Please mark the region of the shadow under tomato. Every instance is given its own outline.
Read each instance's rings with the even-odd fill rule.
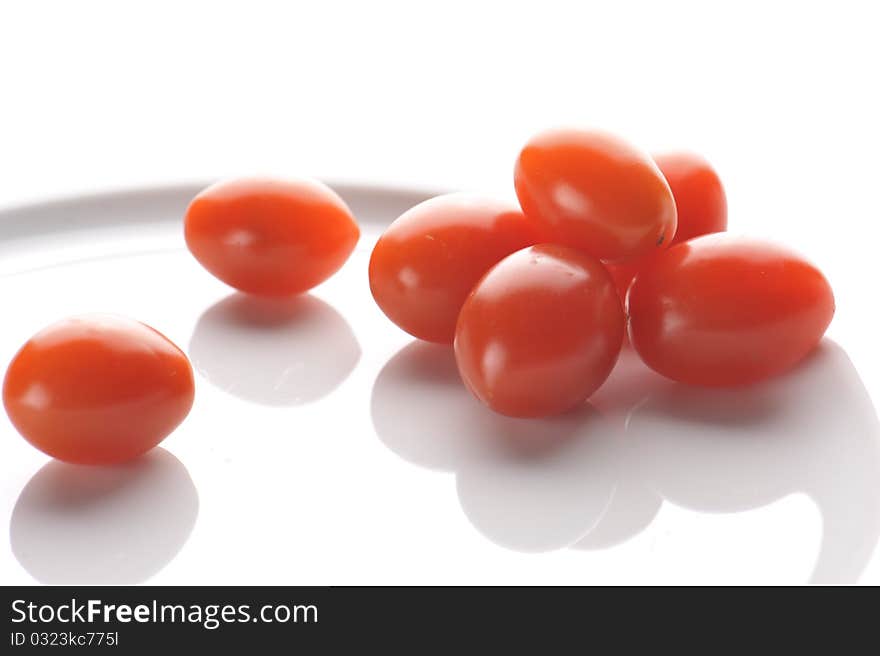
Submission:
[[[832,341],[826,340],[790,374],[755,386],[726,390],[694,388],[658,380],[656,388],[628,411],[626,444],[628,468],[638,472],[642,482],[670,503],[703,512],[730,513],[760,508],[793,493],[805,493],[817,505],[823,519],[822,540],[810,581],[824,583],[856,581],[869,560],[880,537],[880,423],[868,393],[846,353]]]
[[[132,462],[113,466],[86,466],[50,461],[35,474],[21,492],[10,519],[10,539],[13,553],[24,568],[39,582],[51,584],[132,584],[146,581],[170,562],[188,539],[196,520],[199,504],[196,489],[184,465],[165,449],[157,448]]]
[[[425,467],[456,472],[459,500],[467,517],[485,535],[502,546],[523,551],[542,551],[570,546],[586,550],[612,548],[640,533],[653,522],[664,501],[706,513],[742,512],[766,506],[787,495],[802,492],[814,500],[823,518],[822,539],[811,582],[853,582],[867,565],[880,535],[880,424],[868,394],[843,349],[827,339],[808,359],[787,375],[757,386],[730,390],[698,389],[675,384],[648,370],[631,350],[625,350],[612,376],[594,398],[582,410],[547,420],[514,420],[494,415],[472,399],[459,380],[450,348],[417,343],[405,347],[386,364],[373,386],[372,418],[380,439],[402,458]]]
[[[330,393],[352,372],[360,358],[360,347],[348,323],[332,306],[309,294],[282,300],[258,298],[239,293],[234,293],[207,309],[199,318],[190,342],[189,354],[197,371],[218,388],[245,400],[272,406],[300,405],[314,401]]]
[[[371,404],[373,422],[380,439],[401,457],[424,467],[456,472],[457,492],[462,509],[475,528],[497,544],[519,551],[534,552],[558,549],[574,543],[589,531],[604,511],[613,490],[616,449],[614,432],[590,406],[551,419],[533,420],[507,418],[488,411],[469,394],[460,381],[450,347],[414,342],[397,353],[384,367],[374,384]]]

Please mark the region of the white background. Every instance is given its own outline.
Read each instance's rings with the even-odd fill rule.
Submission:
[[[656,421],[678,450],[679,475],[666,477],[699,488],[699,504],[663,489],[663,506],[620,544],[564,548],[579,537],[550,522],[547,543],[532,544],[511,523],[492,529],[492,511],[568,517],[569,483],[585,478],[611,476],[597,463],[520,471],[457,473],[429,471],[398,457],[371,427],[369,400],[378,371],[408,340],[372,309],[362,278],[371,230],[350,267],[316,293],[345,317],[358,339],[361,356],[349,379],[330,395],[294,409],[266,409],[200,383],[198,412],[165,444],[187,467],[201,505],[192,535],[169,563],[151,563],[154,583],[424,583],[799,582],[808,580],[824,539],[839,545],[828,579],[880,582],[880,563],[857,555],[872,546],[880,479],[870,457],[835,457],[853,449],[848,430],[879,441],[876,416],[861,396],[880,397],[876,279],[880,121],[878,15],[873,2],[356,3],[38,2],[0,3],[0,209],[77,193],[254,173],[304,173],[330,180],[511,194],[512,159],[531,132],[561,124],[601,127],[618,133],[649,150],[684,148],[702,153],[715,164],[728,190],[731,230],[786,241],[824,269],[836,292],[838,311],[828,335],[836,342],[806,390],[774,392],[802,403],[807,422],[775,424],[839,447],[809,445],[807,457],[784,446],[770,456],[738,458],[721,449],[704,458]],[[82,294],[50,277],[30,277],[27,290],[5,281],[2,358],[45,322],[89,304],[169,324],[168,333],[185,346],[203,310],[228,293],[177,251],[165,262],[129,261],[125,277],[86,268],[68,278],[101,287]],[[5,425],[0,434],[0,508],[9,518],[23,487],[44,461]],[[260,436],[284,424],[324,428],[326,440],[282,445]],[[6,545],[0,553],[0,580],[5,583],[35,580]],[[776,476],[780,487],[741,504],[712,503],[711,497],[760,487]],[[170,295],[153,276],[194,281],[188,291]],[[734,474],[691,481],[689,470],[711,465]],[[814,488],[838,490],[855,479],[859,484],[823,506]],[[618,494],[624,517],[638,524],[638,503]],[[861,575],[846,570],[846,561],[870,560]],[[472,505],[491,495],[487,519]],[[712,440],[728,429],[698,425]],[[636,474],[621,466],[610,486]],[[792,471],[810,461],[807,482]],[[760,440],[764,425],[758,421],[748,440]],[[94,547],[109,570],[114,557]]]

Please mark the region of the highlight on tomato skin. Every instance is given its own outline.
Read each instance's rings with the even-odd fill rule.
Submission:
[[[198,194],[189,205],[184,218],[184,230],[187,246],[197,260],[218,279],[243,292],[261,296],[284,297],[302,293],[321,283],[339,270],[351,254],[360,236],[360,231],[354,216],[343,200],[331,189],[319,181],[306,178],[241,178],[215,183]]]
[[[670,152],[653,155],[654,160],[670,186],[677,208],[678,223],[675,235],[670,246],[702,235],[726,231],[728,222],[727,203],[725,190],[718,174],[709,162],[703,157],[697,154],[688,152]]]
[[[517,158],[514,174],[515,191],[525,215],[541,223],[547,234],[547,241],[573,247],[602,260],[617,261],[640,257],[667,248],[676,231],[676,206],[668,183],[651,157],[615,136],[600,132],[558,128],[538,134],[528,141]]]
[[[569,247],[549,244],[541,244],[515,252],[493,267],[476,286],[463,306],[457,323],[454,349],[459,372],[466,386],[479,400],[496,412],[515,417],[540,417],[562,413],[583,403],[608,377],[618,357],[622,345],[625,321],[622,307],[611,278],[599,260]]]
[[[11,422],[27,441],[40,450],[57,459],[76,464],[113,464],[133,459],[155,447],[185,419],[194,402],[194,381],[192,368],[186,355],[166,337],[147,325],[127,318],[111,315],[87,315],[62,320],[38,332],[16,353],[7,370],[3,384],[3,402]]]
[[[782,373],[791,368],[817,346],[831,321],[835,310],[834,296],[828,281],[816,267],[789,249],[770,243],[722,233],[695,238],[674,246],[636,274],[627,294],[628,329],[631,344],[647,365],[668,378],[692,385],[725,387],[751,384]]]
[[[719,176],[708,161],[700,155],[686,152],[673,152],[654,155],[654,160],[670,186],[677,209],[677,227],[671,246],[702,235],[727,231],[727,204],[725,191]],[[649,263],[649,259],[664,251],[658,251],[647,256],[624,262],[608,263],[607,267],[615,280],[620,295],[623,300],[635,274]]]
[[[514,203],[467,193],[453,193],[432,198],[411,208],[393,222],[379,239],[372,252],[369,267],[370,288],[377,305],[400,328],[418,338],[432,342],[452,344],[459,312],[466,298],[480,278],[494,265],[509,254],[540,241],[540,230]]]

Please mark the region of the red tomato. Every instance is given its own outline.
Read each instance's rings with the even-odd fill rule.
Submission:
[[[677,229],[670,246],[702,235],[725,231],[727,227],[727,204],[724,189],[718,175],[707,161],[698,155],[686,153],[657,154],[654,159],[670,186],[677,208]],[[615,279],[621,298],[625,298],[626,292],[637,271],[645,266],[648,259],[657,253],[634,261],[608,265],[609,271]]]
[[[671,245],[707,234],[725,231],[727,227],[727,205],[726,196],[720,178],[708,162],[699,155],[687,153],[670,153],[657,155],[653,158],[669,184],[676,204],[678,220],[677,229]]]
[[[605,263],[606,267],[614,282],[619,296],[622,302],[625,302],[627,292],[632,281],[638,271],[644,267],[658,255],[656,254],[649,255],[631,262],[621,263]]]
[[[467,194],[450,194],[428,200],[408,210],[385,231],[372,252],[369,269],[371,291],[378,305],[395,324],[416,337],[433,342],[452,343],[458,314],[468,294],[486,271],[506,256],[540,240],[538,230],[514,204]]]
[[[731,386],[751,383],[781,373],[793,366],[816,346],[831,321],[835,306],[831,288],[822,273],[797,255],[778,246],[724,234],[702,236],[680,244],[657,257],[635,276],[628,295],[629,335],[633,346],[646,363],[662,375],[684,383],[711,386]]]
[[[35,335],[16,354],[7,371],[3,386],[3,401],[11,421],[22,435],[35,447],[58,459],[77,464],[110,464],[132,459],[154,447],[183,421],[193,404],[194,384],[192,369],[185,354],[164,336],[144,324],[122,317],[95,315],[69,319],[53,324]]]
[[[555,130],[534,136],[521,151],[515,167],[515,189],[524,212],[544,224],[551,242],[567,245],[604,260],[619,260],[638,257],[668,246],[676,230],[676,208],[669,186],[652,159],[620,139],[601,133],[570,130]]]
[[[328,187],[315,180],[238,179],[216,183],[199,193],[190,204],[185,217],[185,238],[190,251],[207,270],[227,284],[243,292],[267,296],[289,296],[303,292],[319,284],[340,269],[354,248],[360,233],[353,215],[340,197]]]
[[[466,385],[480,401],[501,414],[519,417],[538,417],[564,412],[585,401],[607,378],[619,354],[625,325],[623,310],[610,276],[599,261],[579,251],[562,246],[543,244],[518,251],[503,260],[486,274],[466,300],[458,320],[454,345],[459,371]]]

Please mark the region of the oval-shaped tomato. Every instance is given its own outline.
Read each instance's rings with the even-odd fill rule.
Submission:
[[[509,254],[540,241],[538,229],[514,204],[467,194],[450,194],[430,199],[408,210],[390,225],[373,249],[369,267],[370,288],[377,304],[392,321],[408,333],[428,341],[452,344],[459,311],[467,296],[481,277],[495,264]]]
[[[459,371],[466,385],[480,401],[501,414],[519,417],[538,417],[564,412],[585,401],[609,375],[621,348],[625,321],[622,307],[609,274],[598,260],[579,251],[564,246],[541,244],[510,255],[490,270],[478,284],[465,302],[458,320],[454,346]]]
[[[677,208],[677,229],[670,246],[703,235],[725,231],[727,227],[727,202],[724,188],[718,175],[709,162],[697,154],[681,152],[654,155],[654,159],[668,183],[672,192]]]
[[[3,402],[12,423],[31,444],[51,456],[68,462],[82,464],[110,464],[132,459],[154,447],[183,421],[193,404],[194,394],[193,371],[185,354],[168,339],[150,327],[130,319],[106,315],[95,315],[67,319],[51,325],[35,335],[17,352],[8,368],[3,385]]]
[[[752,383],[783,372],[794,365],[818,344],[833,316],[835,305],[831,288],[822,273],[799,256],[779,246],[723,233],[704,236],[679,244],[657,257],[635,276],[628,295],[629,333],[631,344],[649,367],[674,380],[695,385],[730,386]]]
[[[194,256],[208,271],[227,284],[243,292],[267,296],[288,296],[304,292],[322,282],[342,267],[357,243],[360,232],[352,213],[340,197],[327,186],[315,180],[254,178],[225,181],[211,185],[196,196],[187,209],[184,222],[186,243]]]
[[[719,177],[710,164],[701,156],[690,153],[667,153],[653,156],[670,187],[677,207],[677,228],[671,246],[701,235],[722,232],[727,229],[727,203],[724,189]],[[615,279],[621,298],[625,298],[626,292],[636,272],[645,266],[649,258],[663,252],[663,250],[629,262],[607,264],[609,271]]]
[[[573,130],[553,130],[534,136],[520,152],[515,169],[515,189],[525,214],[543,223],[550,241],[573,247],[600,259],[612,261],[638,257],[667,246],[676,231],[676,208],[670,188],[657,166],[651,158],[618,138],[603,133]]]

